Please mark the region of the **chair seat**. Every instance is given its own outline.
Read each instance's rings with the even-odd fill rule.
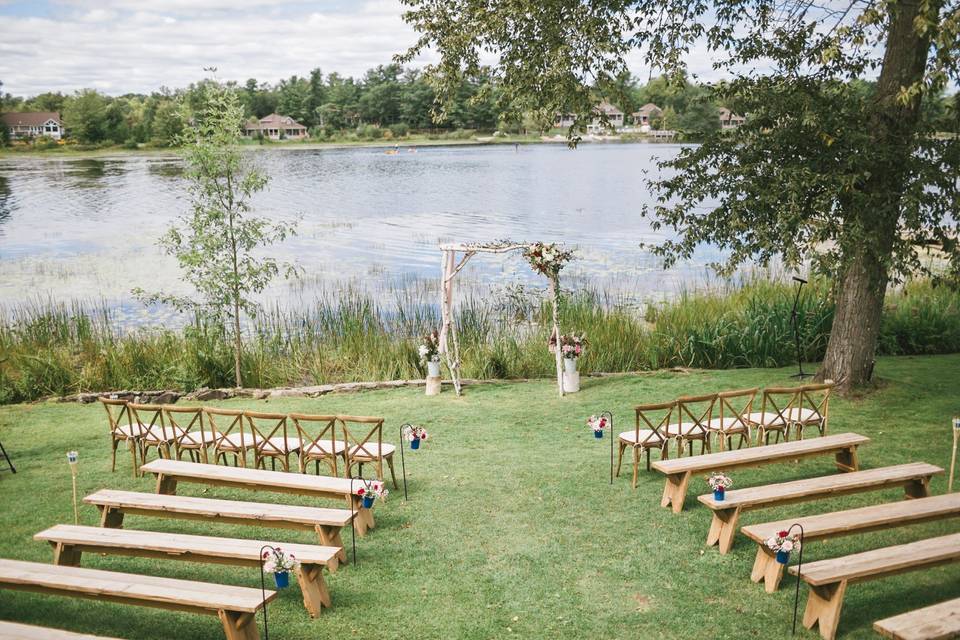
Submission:
[[[791,421],[807,424],[814,423],[819,423],[823,421],[823,416],[818,412],[808,408],[795,407],[785,412],[786,417]]]
[[[329,455],[339,455],[346,449],[346,445],[343,441],[338,441],[334,443],[328,440],[323,440],[313,443],[306,444],[302,449],[303,454],[308,455],[320,456]]]
[[[265,454],[284,455],[293,452],[298,451],[300,447],[300,442],[299,438],[291,437],[276,436],[264,441],[258,442],[257,447],[261,454]]]
[[[125,438],[135,438],[142,437],[144,432],[144,426],[139,424],[134,424],[121,425],[117,426],[114,432],[115,435]]]
[[[184,432],[178,441],[181,446],[203,446],[212,443],[217,439],[214,433],[206,431],[196,431],[194,432]]]
[[[618,437],[622,441],[626,443],[635,445],[640,444],[655,446],[660,446],[665,439],[652,430],[643,429],[638,432],[634,430],[620,433]]]
[[[743,421],[747,419],[745,416],[742,420],[737,417],[726,417],[724,418],[714,418],[709,421],[708,428],[715,431],[734,432],[743,432],[747,430],[746,426]]]
[[[165,443],[172,442],[182,437],[185,432],[182,428],[178,427],[169,426],[162,428],[156,425],[151,428],[143,425],[143,440],[147,443]]]
[[[396,449],[395,445],[387,444],[368,443],[363,444],[362,448],[358,445],[351,447],[348,454],[351,458],[362,459],[373,459],[385,457],[392,455]]]
[[[684,422],[686,423],[674,424],[670,424],[667,426],[665,431],[667,436],[672,437],[682,436],[688,438],[702,438],[706,435],[702,427],[696,423],[690,422]]]
[[[241,433],[230,433],[217,440],[217,447],[223,449],[230,449],[251,448],[256,445],[259,445],[264,439],[258,435],[244,433],[241,444]]]
[[[786,426],[783,418],[778,413],[764,412],[756,412],[749,414],[748,419],[752,425],[761,425],[768,428],[782,428]]]

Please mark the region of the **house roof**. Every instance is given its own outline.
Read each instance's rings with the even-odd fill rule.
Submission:
[[[746,119],[742,116],[734,113],[729,109],[725,107],[721,107],[718,109],[719,115],[720,120],[735,120],[742,121]]]
[[[285,127],[301,128],[305,129],[306,127],[290,117],[273,113],[257,121],[250,121],[244,128],[249,129],[276,128]]]
[[[601,112],[609,116],[612,115],[623,115],[623,112],[619,108],[612,104],[606,101],[602,101],[595,109],[596,111]]]
[[[52,120],[58,124],[61,124],[59,113],[55,112],[12,112],[0,114],[0,119],[6,126],[41,126]]]
[[[662,113],[662,109],[653,103],[647,103],[638,109],[633,115],[650,115],[656,112]]]

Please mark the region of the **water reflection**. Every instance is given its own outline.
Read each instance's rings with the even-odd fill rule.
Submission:
[[[4,232],[4,225],[12,214],[15,206],[9,179],[0,174],[0,237]]]

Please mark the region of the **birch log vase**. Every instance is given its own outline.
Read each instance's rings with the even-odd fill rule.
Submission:
[[[555,361],[559,395],[560,399],[564,397],[564,382],[561,341],[561,336],[559,322],[559,301],[560,297],[559,288],[559,278],[558,274],[553,274],[550,278],[550,290],[552,297],[552,309],[553,331],[556,338]]]

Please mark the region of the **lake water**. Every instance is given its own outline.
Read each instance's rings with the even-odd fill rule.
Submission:
[[[665,272],[639,244],[663,239],[640,214],[642,205],[653,200],[645,185],[644,171],[656,172],[655,159],[672,156],[680,147],[660,144],[585,144],[572,151],[562,144],[529,145],[426,147],[391,155],[380,149],[258,149],[253,157],[271,178],[267,189],[253,201],[257,216],[299,221],[298,236],[269,250],[276,258],[298,264],[305,276],[297,283],[278,283],[264,294],[264,301],[284,306],[307,303],[321,291],[349,285],[378,290],[440,279],[440,243],[503,239],[557,241],[577,248],[578,259],[564,274],[564,285],[600,287],[634,300],[659,297],[706,278],[705,264],[718,256],[707,248],[692,261]],[[180,161],[174,157],[126,155],[83,159],[39,158],[0,158],[0,307],[42,300],[103,300],[130,321],[149,317],[129,293],[133,287],[184,293],[175,261],[161,252],[155,241],[176,218],[189,210]],[[474,258],[463,276],[476,286],[496,288],[516,283],[539,287],[544,281],[531,273],[520,256]]]

